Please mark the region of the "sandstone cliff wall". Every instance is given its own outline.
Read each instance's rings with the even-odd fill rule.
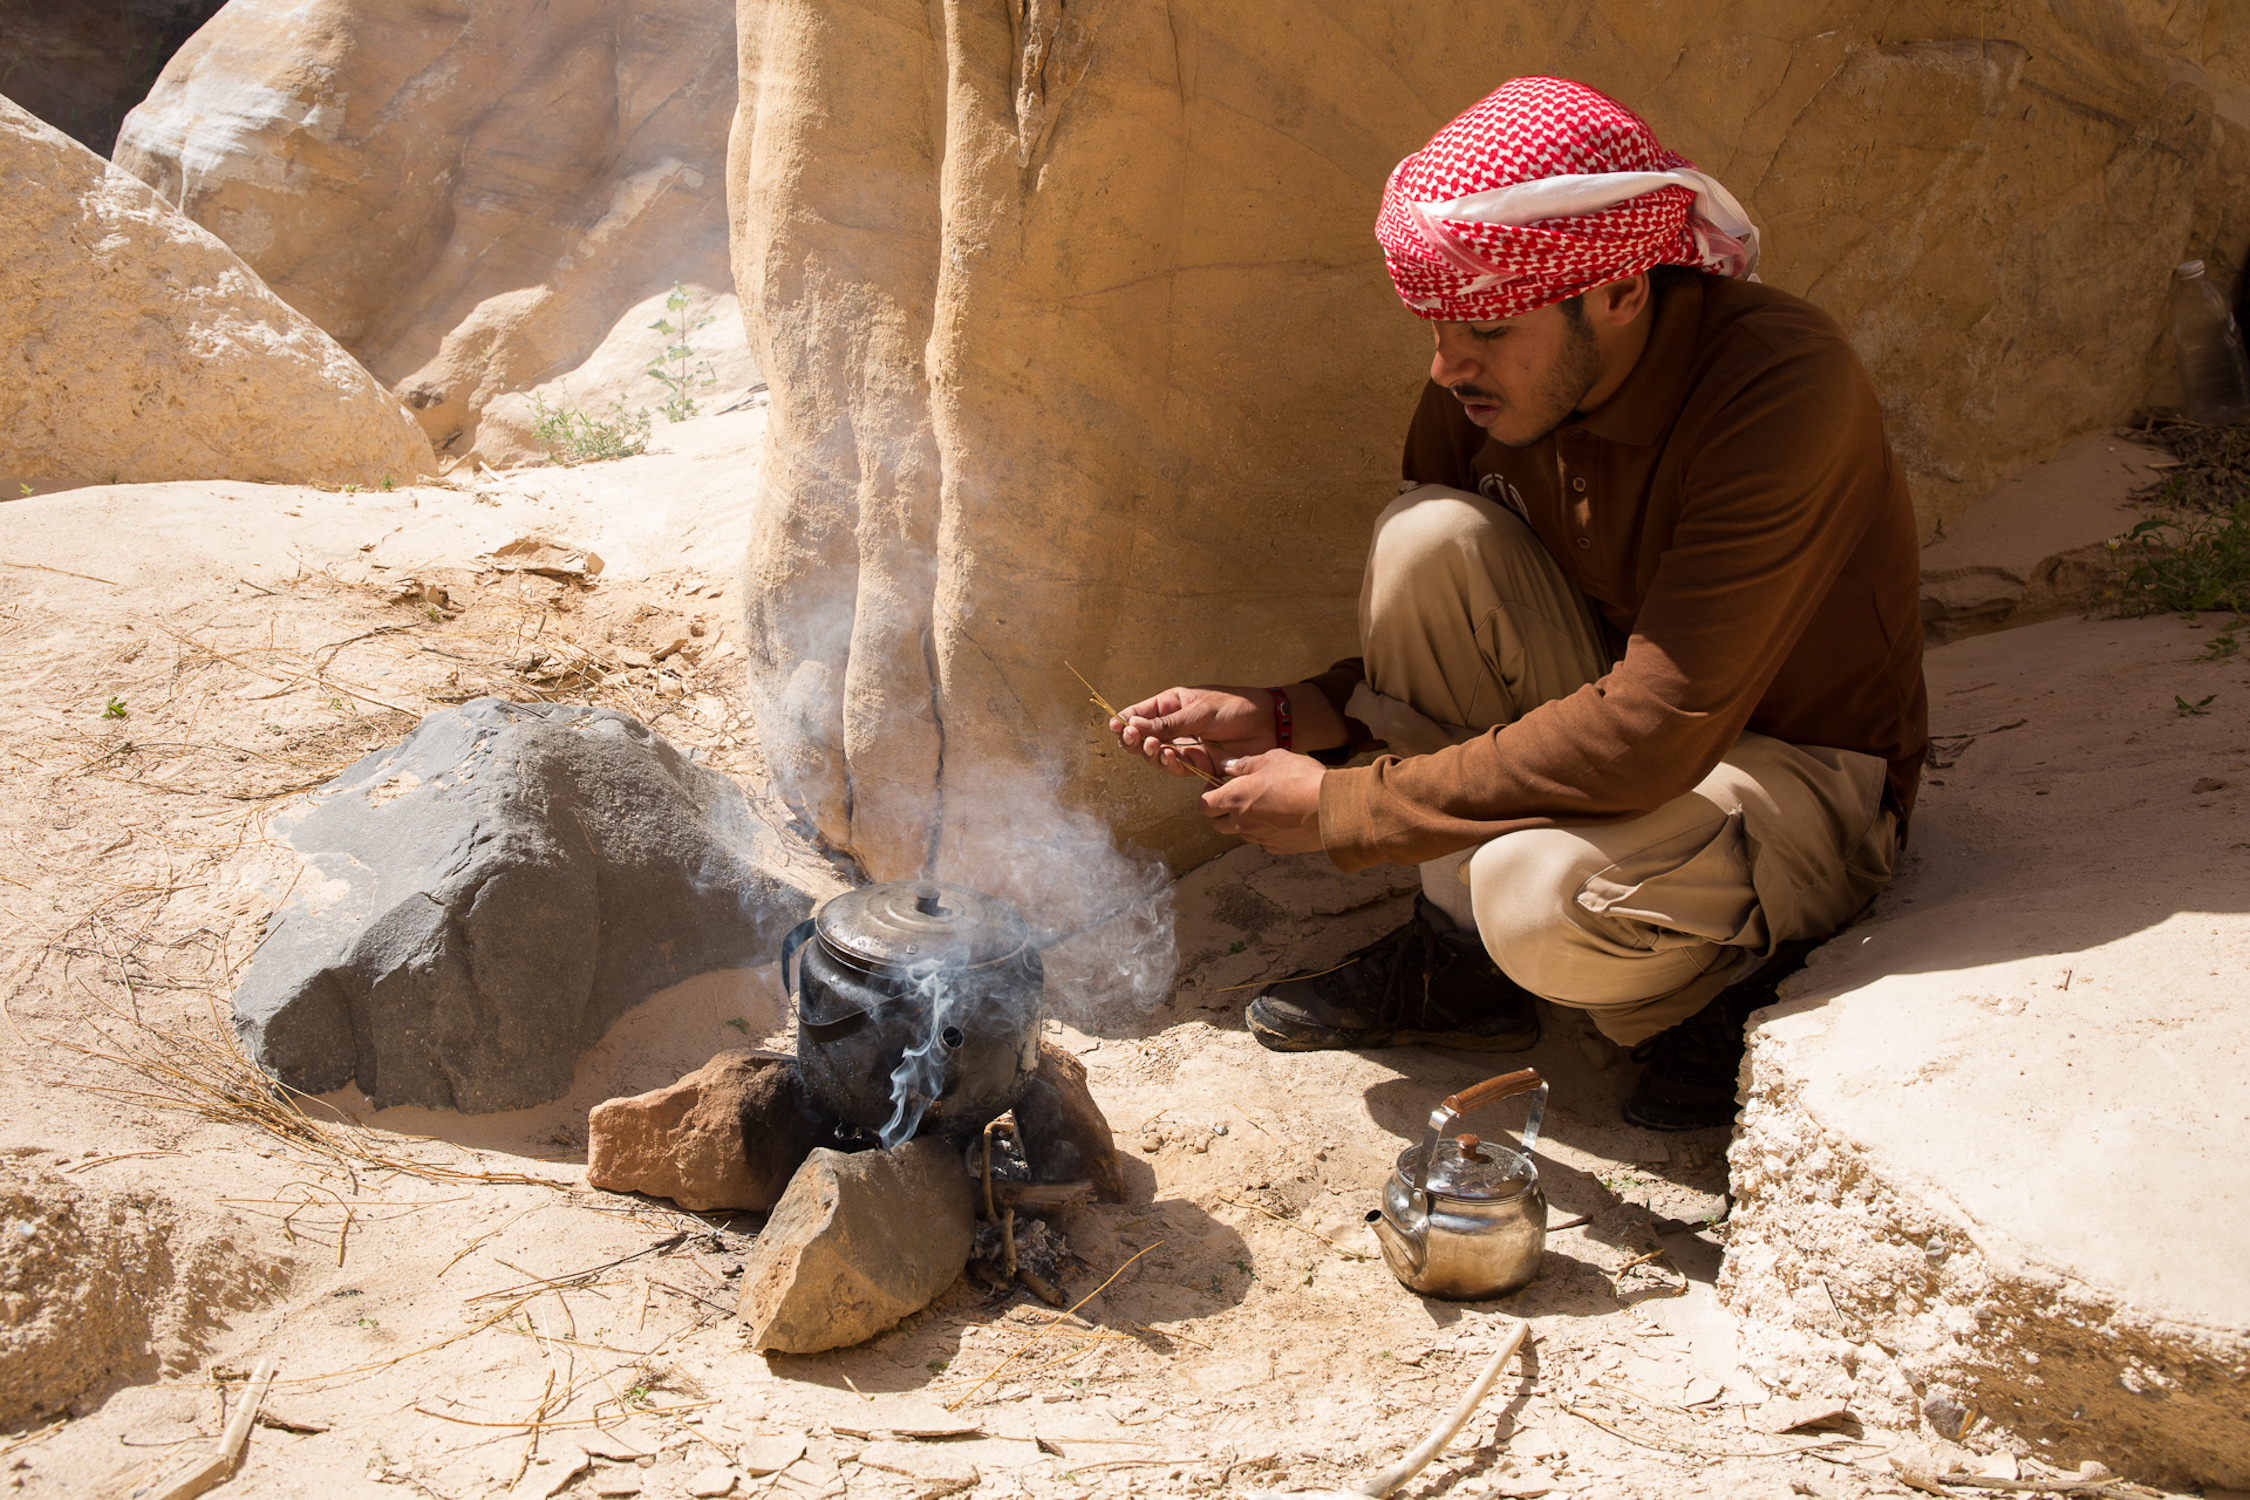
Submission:
[[[696,297],[691,317],[714,309],[732,315],[723,193],[723,148],[736,97],[733,18],[725,0],[656,0],[623,8],[597,0],[482,0],[474,6],[382,0],[233,0],[171,63],[121,132],[116,160],[233,247],[279,294],[353,351],[411,407],[441,454],[505,462],[534,456],[527,400],[505,403],[494,423],[483,420],[498,397],[537,386],[591,411],[618,397],[653,406],[663,392],[638,369],[662,342],[644,327],[676,280]],[[722,380],[738,386],[756,378],[731,321],[699,337]]]
[[[1599,86],[1643,111],[1666,141],[1729,183],[1768,230],[1767,278],[1826,307],[1849,331],[1880,386],[1926,530],[1959,511],[1999,475],[2129,411],[2166,382],[2160,334],[2170,265],[2194,252],[2235,267],[2250,184],[2242,22],[2208,0],[1651,7],[1630,1],[1155,5],[1145,0],[740,0],[742,91],[729,166],[735,265],[755,353],[775,388],[763,524],[750,560],[754,665],[767,747],[825,833],[881,876],[944,864],[987,810],[967,790],[997,766],[1051,765],[1078,798],[1183,862],[1212,850],[1189,793],[1103,755],[1067,657],[1119,702],[1177,680],[1286,680],[1349,652],[1365,527],[1390,493],[1399,438],[1427,360],[1427,338],[1385,283],[1370,226],[1387,171],[1444,121],[1509,75],[1555,71]]]
[[[169,208],[151,190],[13,104],[0,101],[0,312],[0,496],[87,483],[195,479],[376,486],[387,478],[407,484],[436,467],[429,445],[403,409],[338,344],[272,294],[219,240]]]

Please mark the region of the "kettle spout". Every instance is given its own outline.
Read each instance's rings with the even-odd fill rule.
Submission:
[[[1368,1210],[1364,1220],[1373,1231],[1387,1263],[1397,1278],[1410,1286],[1423,1274],[1427,1264],[1427,1215],[1416,1215],[1412,1224],[1402,1227],[1380,1208]]]

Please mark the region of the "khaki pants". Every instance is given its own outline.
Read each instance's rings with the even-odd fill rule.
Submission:
[[[1896,817],[1881,805],[1887,766],[1866,753],[1794,745],[1748,732],[1693,790],[1636,819],[1523,830],[1421,867],[1426,895],[1465,926],[1473,923],[1500,968],[1524,987],[1558,1004],[1587,1010],[1605,1036],[1629,1046],[1688,1017],[1786,941],[1832,935],[1888,881],[1896,849]],[[1363,589],[1360,626],[1368,676],[1347,710],[1402,754],[1424,754],[1503,724],[1601,677],[1611,666],[1590,608],[1521,518],[1480,496],[1434,485],[1405,491],[1378,519]]]

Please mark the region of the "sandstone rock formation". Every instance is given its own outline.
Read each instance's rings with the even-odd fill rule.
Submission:
[[[1094,728],[1066,658],[1117,701],[1181,680],[1285,681],[1349,652],[1366,525],[1390,494],[1400,436],[1428,358],[1426,332],[1400,309],[1382,274],[1370,227],[1386,173],[1443,122],[1510,74],[1559,71],[1613,92],[1738,193],[1767,231],[1766,277],[1832,311],[1874,372],[1927,527],[2073,434],[2117,420],[2170,379],[2160,335],[2171,264],[2195,253],[2234,269],[2250,226],[2250,53],[2241,6],[1843,5],[1781,15],[1601,0],[1575,7],[1412,0],[1383,8],[944,3],[741,0],[742,95],[730,158],[736,278],[774,395],[765,523],[750,562],[753,658],[766,747],[824,833],[885,878],[958,863],[987,818],[961,795],[969,779],[1044,759],[1062,765],[1072,798],[1183,861],[1215,847],[1184,785],[1084,753]]]
[[[192,33],[220,9],[226,0],[0,0],[0,93],[106,158],[125,114],[145,96],[166,61]]]
[[[767,961],[811,899],[761,866],[761,832],[737,784],[692,762],[641,723],[611,709],[481,698],[425,718],[400,745],[372,752],[331,780],[275,827],[311,867],[270,928],[233,998],[236,1031],[251,1058],[298,1091],[321,1094],[355,1082],[378,1108],[404,1103],[482,1113],[543,1103],[567,1092],[577,1058],[632,1006],[685,978]]]
[[[235,248],[282,296],[353,351],[412,407],[441,454],[503,462],[532,455],[528,398],[516,401],[497,432],[479,426],[499,396],[544,386],[557,401],[600,413],[617,397],[654,407],[663,391],[639,372],[662,341],[647,329],[676,281],[691,289],[690,317],[717,316],[697,337],[724,389],[754,381],[733,316],[722,193],[724,140],[736,95],[733,21],[723,0],[662,0],[621,9],[597,0],[497,0],[472,6],[431,6],[404,0],[335,0],[310,9],[289,0],[235,0],[176,57],[121,132],[116,160]]]
[[[955,1147],[940,1137],[922,1137],[892,1150],[847,1154],[825,1149],[813,1151],[775,1206],[744,1268],[738,1308],[757,1350],[802,1354],[847,1347],[873,1337],[925,1306],[961,1275],[973,1238],[972,1182]]]
[[[0,98],[0,266],[0,480],[8,496],[90,482],[195,479],[376,486],[389,479],[406,484],[435,467],[428,444],[397,403],[334,341],[281,301],[219,240],[166,206],[151,190],[16,106]]]
[[[804,1094],[792,1062],[739,1049],[721,1054],[671,1085],[636,1096],[608,1100],[591,1110],[588,1123],[587,1182],[595,1188],[668,1198],[689,1211],[734,1210],[763,1212],[772,1208],[809,1152],[833,1138],[836,1121],[822,1116]]]

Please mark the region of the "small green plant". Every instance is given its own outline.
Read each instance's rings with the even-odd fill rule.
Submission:
[[[2180,695],[2175,695],[2176,714],[2182,717],[2203,715],[2207,713],[2210,704],[2215,700],[2216,694],[2212,693],[2191,704]]]
[[[1232,1263],[1237,1271],[1252,1280],[1257,1280],[1257,1275],[1250,1262],[1246,1259],[1237,1259]]]
[[[390,492],[394,490],[394,478],[390,474],[386,474],[381,481],[381,489],[386,492]]]
[[[30,497],[33,493],[33,489],[28,483],[20,484],[20,497]]]
[[[532,395],[536,435],[553,461],[566,466],[636,455],[644,450],[650,437],[651,419],[648,410],[628,411],[621,399],[614,403],[609,420],[597,419],[569,406],[549,407],[538,393]]]
[[[2250,489],[2243,490],[2229,504],[2204,511],[2187,502],[2168,484],[2152,498],[2163,513],[2144,520],[2112,543],[2125,567],[2116,602],[2119,614],[2222,611],[2250,615]]]
[[[2217,635],[2206,647],[2198,659],[2204,661],[2220,661],[2235,655],[2240,649],[2240,643],[2233,629]],[[2241,622],[2237,620],[2235,628],[2241,628]]]
[[[114,719],[121,720],[128,717],[128,710],[124,702],[115,696],[110,696],[107,701],[101,716],[105,719]]]
[[[708,315],[689,322],[681,315],[691,300],[683,285],[677,282],[666,302],[667,315],[648,326],[666,339],[665,348],[646,366],[646,373],[660,383],[669,393],[658,409],[674,424],[700,415],[694,393],[718,384],[708,362],[695,359],[689,338],[715,319]]]
[[[342,488],[342,492],[348,495],[352,495],[360,493],[361,487],[356,483],[347,483]]]
[[[650,1397],[653,1386],[649,1383],[644,1381],[629,1388],[624,1394],[623,1399],[626,1405],[640,1407],[650,1405]]]
[[[336,711],[342,711],[345,706],[342,697],[331,696],[327,701],[327,708]]]
[[[932,1374],[941,1374],[949,1368],[949,1361],[941,1358],[928,1361],[926,1367]]]
[[[749,1035],[749,1027],[746,1021],[740,1017],[733,1017],[727,1019],[723,1024],[735,1028],[745,1036]]]
[[[1227,951],[1230,956],[1239,954],[1246,951],[1247,943],[1239,940],[1232,943]]]

